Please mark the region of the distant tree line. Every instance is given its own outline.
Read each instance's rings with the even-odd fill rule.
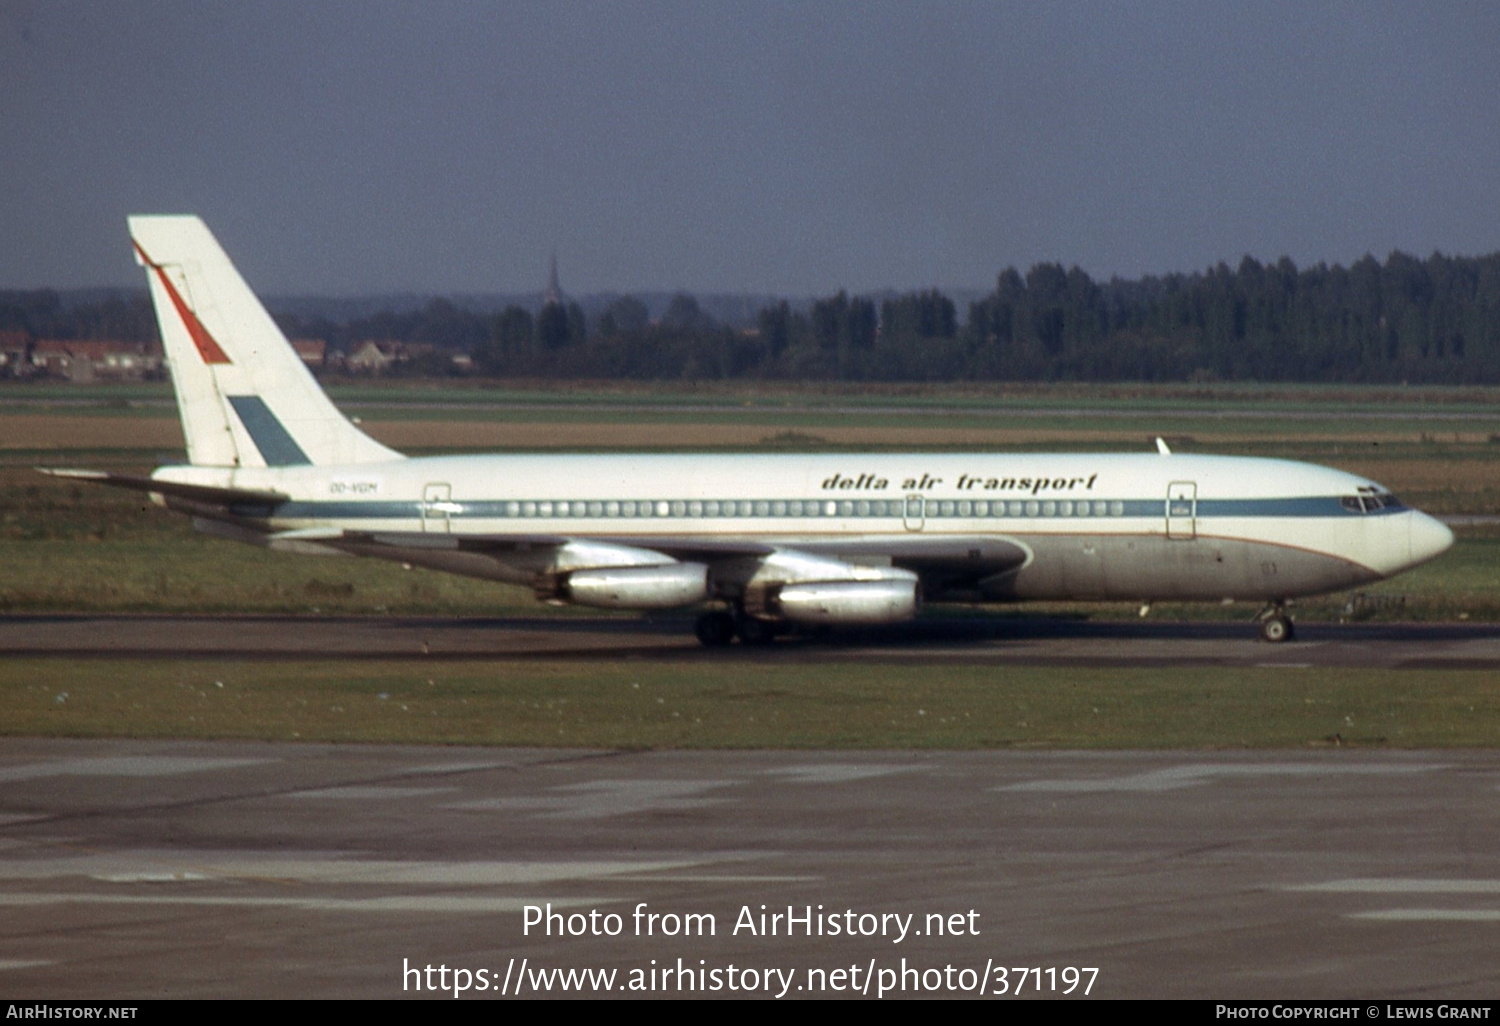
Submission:
[[[151,342],[157,338],[156,320],[148,294],[144,290],[139,293],[110,292],[99,298],[66,304],[58,292],[51,290],[29,290],[25,291],[0,291],[0,332],[21,332],[38,339],[115,339],[134,342]]]
[[[1000,273],[993,293],[969,304],[966,319],[938,289],[876,299],[840,293],[808,303],[776,302],[761,309],[754,330],[719,325],[690,295],[680,293],[657,319],[633,296],[618,297],[590,320],[575,302],[549,303],[536,312],[514,304],[494,314],[474,312],[441,298],[404,313],[385,312],[341,322],[293,314],[277,317],[290,336],[324,338],[332,349],[347,351],[367,338],[413,345],[426,355],[402,365],[405,373],[452,374],[454,354],[466,354],[474,371],[485,375],[565,378],[838,380],[853,381],[1054,380],[1143,381],[1232,380],[1346,382],[1500,383],[1500,255],[1460,259],[1435,254],[1424,261],[1396,251],[1383,264],[1369,255],[1349,267],[1319,265],[1300,269],[1288,258],[1266,265],[1246,256],[1235,269],[1222,263],[1202,273],[1097,282],[1080,269],[1048,263]],[[112,296],[94,303],[62,304],[54,292],[0,292],[0,331],[23,328],[38,337],[139,339],[155,336],[147,300]]]

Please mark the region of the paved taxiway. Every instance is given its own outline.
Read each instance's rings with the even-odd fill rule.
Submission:
[[[754,659],[907,661],[1009,665],[1112,666],[1364,666],[1403,669],[1500,669],[1500,624],[1298,624],[1298,641],[1275,646],[1258,641],[1253,623],[1098,622],[1026,617],[926,619],[876,630],[841,631],[819,639],[785,639],[765,648],[705,650],[693,639],[691,618],[641,619],[580,617],[510,618],[89,615],[0,616],[0,657],[131,658],[355,659],[376,660],[427,658],[438,660],[658,658],[692,660]]]
[[[616,993],[638,971],[675,967],[791,972],[788,996],[807,996],[808,970],[878,972],[911,968],[910,986],[974,979],[993,967],[1054,969],[1097,967],[1093,996],[1493,998],[1500,990],[1494,935],[1500,927],[1500,753],[1337,750],[1251,753],[609,752],[278,744],[0,739],[0,991],[23,998],[416,996],[402,966],[481,970],[495,988],[526,959],[528,979],[553,968],[616,970]],[[747,906],[757,923],[761,907],[822,915],[913,914],[908,936],[765,936],[734,928]],[[525,935],[524,906],[550,904],[558,914],[619,914],[620,936]],[[660,936],[675,915],[714,916],[712,936]],[[657,936],[636,936],[632,912],[659,913]],[[935,936],[933,915],[957,935]]]

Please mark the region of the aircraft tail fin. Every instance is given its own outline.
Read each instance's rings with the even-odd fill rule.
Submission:
[[[235,467],[267,467],[377,463],[403,458],[360,431],[333,405],[201,219],[195,216],[143,215],[128,218],[136,259],[145,266],[192,465]]]

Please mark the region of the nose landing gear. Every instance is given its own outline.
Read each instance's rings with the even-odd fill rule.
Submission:
[[[1287,611],[1285,600],[1279,600],[1269,604],[1258,616],[1260,635],[1263,640],[1270,643],[1283,643],[1293,640],[1295,633],[1294,625]]]

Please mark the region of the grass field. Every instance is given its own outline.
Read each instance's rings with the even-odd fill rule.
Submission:
[[[1491,672],[1449,671],[1422,674],[1376,669],[1074,669],[954,666],[935,672],[919,666],[822,663],[812,666],[727,659],[717,666],[647,661],[448,664],[279,663],[15,660],[0,662],[0,694],[7,696],[0,732],[14,735],[226,738],[624,748],[1157,748],[1337,746],[1488,747],[1500,743],[1500,698]]]
[[[710,669],[664,663],[381,664],[0,660],[0,733],[15,735],[203,737],[621,747],[1177,747],[1351,745],[1490,746],[1500,742],[1499,691],[1490,672],[1315,669],[1112,670],[946,667],[938,674],[910,666],[757,664],[731,657]],[[1500,392],[1299,388],[922,389],[571,389],[559,395],[521,389],[381,385],[335,389],[338,399],[380,440],[411,452],[671,450],[1151,450],[1154,435],[1167,435],[1175,450],[1287,457],[1336,466],[1372,477],[1431,513],[1500,513]],[[293,557],[208,538],[139,496],[42,477],[33,465],[72,465],[138,472],[181,459],[181,434],[166,386],[28,388],[0,388],[0,611],[216,611],[329,613],[548,614],[523,590],[368,561]],[[1462,529],[1456,549],[1430,565],[1361,593],[1302,602],[1302,619],[1500,620],[1500,530]],[[1155,618],[1250,618],[1249,607],[1158,606]],[[1129,618],[1133,606],[1049,607],[1047,613]]]

